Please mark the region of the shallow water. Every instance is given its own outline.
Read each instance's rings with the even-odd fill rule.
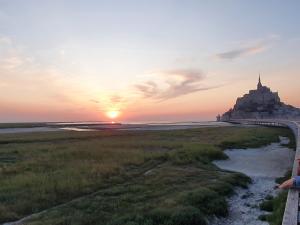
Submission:
[[[62,129],[60,130],[73,131],[79,131],[77,132],[84,131],[97,131],[94,129],[83,128],[71,127],[64,127],[59,129]]]
[[[35,127],[31,128],[4,128],[0,129],[0,134],[18,133],[23,133],[40,132],[44,132],[57,131],[61,130],[59,128],[45,127]]]
[[[205,121],[207,122],[188,122],[166,123],[128,123],[120,124],[122,123],[104,122],[81,122],[59,123],[48,123],[49,127],[44,127],[22,128],[4,128],[0,129],[0,134],[11,133],[23,133],[38,132],[61,131],[67,130],[70,131],[76,131],[80,132],[85,131],[100,131],[109,129],[110,130],[169,130],[188,129],[206,127],[215,127],[236,126],[232,124],[223,122]],[[58,127],[50,127],[54,125]]]
[[[275,185],[275,178],[278,177],[283,176],[288,169],[290,169],[294,159],[294,151],[280,145],[280,143],[274,143],[265,147],[253,149],[242,149],[226,150],[225,153],[229,156],[229,160],[219,160],[213,162],[220,168],[233,171],[241,172],[251,177],[253,183],[249,185],[248,189],[236,188],[236,194],[228,199],[229,205],[229,216],[226,218],[216,218],[209,224],[214,225],[266,225],[269,223],[258,220],[258,216],[267,213],[260,210],[258,206],[262,202],[267,195],[276,195],[278,191],[273,189]],[[281,143],[286,143],[288,139],[284,138],[281,138]]]

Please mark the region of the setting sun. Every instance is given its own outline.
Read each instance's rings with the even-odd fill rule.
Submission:
[[[120,114],[120,112],[116,110],[111,110],[113,111],[109,111],[105,114],[111,119],[114,119],[118,117]]]

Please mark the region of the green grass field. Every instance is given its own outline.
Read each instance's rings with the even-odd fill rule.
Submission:
[[[278,135],[292,137],[292,133],[288,129],[278,128],[253,127],[249,128],[235,127],[218,127],[170,131],[113,131],[109,130],[98,132],[53,132],[17,134],[0,134],[0,222],[14,221],[28,215],[49,209],[45,212],[32,218],[25,224],[62,225],[70,224],[75,225],[99,224],[112,225],[181,225],[206,224],[207,218],[212,215],[221,216],[227,216],[227,205],[225,197],[231,194],[235,185],[246,187],[249,181],[247,177],[241,174],[220,170],[210,162],[215,159],[226,159],[223,149],[233,147],[238,148],[257,147],[278,141]]]

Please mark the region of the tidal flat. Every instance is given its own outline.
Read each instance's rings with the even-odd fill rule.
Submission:
[[[99,224],[108,225],[183,225],[207,224],[209,218],[213,216],[225,218],[228,214],[228,204],[226,198],[234,193],[235,187],[247,188],[250,178],[241,173],[222,170],[213,164],[212,161],[228,158],[223,151],[229,148],[252,148],[264,146],[279,141],[280,136],[287,137],[292,141],[294,136],[288,129],[282,128],[252,127],[206,127],[194,129],[158,131],[141,131],[111,130],[84,132],[74,132],[70,131],[10,134],[0,134],[0,222],[17,221],[27,216],[25,224],[64,225],[68,224],[77,225]],[[288,146],[294,145],[293,141]]]

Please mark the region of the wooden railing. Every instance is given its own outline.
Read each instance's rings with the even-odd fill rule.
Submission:
[[[261,120],[250,119],[248,120],[230,120],[229,122],[235,123],[246,124],[258,125],[271,126],[277,126],[286,127],[290,128],[293,132],[295,136],[296,144],[296,148],[295,159],[293,165],[292,172],[292,176],[297,176],[298,166],[298,160],[296,159],[300,158],[300,124],[299,122],[284,120],[271,120],[273,119]],[[298,225],[300,224],[299,219],[299,190],[295,189],[290,189],[288,193],[285,210],[284,213],[282,225]]]

